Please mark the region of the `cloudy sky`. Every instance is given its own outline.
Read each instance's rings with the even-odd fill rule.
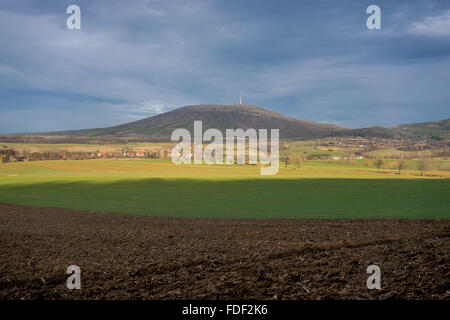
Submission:
[[[450,117],[450,0],[425,0],[406,1],[396,0],[318,0],[314,1],[298,0],[126,0],[58,0],[52,1],[0,0],[0,133],[101,127],[128,122],[187,105],[212,103],[227,104],[237,102],[242,94],[245,103],[261,106],[296,118],[332,123],[351,128],[379,125],[387,126],[410,122],[434,121]],[[66,26],[66,8],[73,3],[81,7],[81,30],[68,30]],[[372,4],[380,5],[382,30],[367,30],[367,7]]]

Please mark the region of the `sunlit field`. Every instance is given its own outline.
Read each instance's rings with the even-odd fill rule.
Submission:
[[[303,161],[300,166],[289,165],[286,169],[282,163],[277,176],[260,176],[259,166],[237,165],[175,165],[169,161],[159,160],[134,160],[117,159],[113,160],[82,160],[17,162],[0,164],[0,201],[4,202],[78,209],[159,216],[226,218],[450,218],[448,210],[450,203],[450,171],[427,171],[422,177],[418,170],[403,170],[399,175],[397,170],[381,169],[323,161]]]

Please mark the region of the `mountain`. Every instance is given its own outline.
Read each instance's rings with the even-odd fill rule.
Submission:
[[[275,112],[256,106],[240,104],[233,104],[231,105],[197,105],[182,107],[178,109],[136,121],[116,126],[104,128],[39,133],[39,135],[49,135],[72,136],[95,137],[105,136],[114,137],[151,137],[157,139],[170,139],[171,132],[178,128],[185,128],[193,133],[193,123],[197,120],[202,120],[203,130],[210,128],[215,128],[220,130],[225,134],[225,129],[234,129],[241,128],[245,130],[250,128],[259,129],[280,129],[280,138],[315,138],[338,135],[348,131],[347,129],[334,125],[296,119],[287,117]]]
[[[442,121],[406,124],[392,127],[381,127],[377,126],[358,129],[348,129],[335,125],[302,120],[284,116],[276,112],[252,105],[236,104],[229,105],[199,105],[187,106],[154,116],[116,126],[102,128],[64,131],[42,132],[22,135],[43,136],[86,137],[103,139],[108,138],[127,138],[163,140],[170,140],[171,133],[178,128],[185,128],[193,132],[193,122],[200,119],[203,123],[203,130],[214,128],[221,130],[224,134],[226,129],[234,129],[241,128],[245,130],[250,128],[259,129],[280,129],[280,138],[291,139],[310,139],[327,137],[350,136],[393,138],[427,139],[442,140],[450,140],[450,118]]]

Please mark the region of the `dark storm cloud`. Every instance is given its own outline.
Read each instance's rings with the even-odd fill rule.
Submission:
[[[96,127],[117,124],[162,112],[185,105],[200,103],[234,103],[241,94],[245,102],[266,107],[290,116],[311,120],[335,123],[350,127],[356,127],[436,120],[448,117],[450,94],[447,85],[450,81],[450,3],[446,1],[313,1],[252,1],[248,0],[134,1],[31,1],[4,0],[0,5],[0,107],[0,132],[11,132]],[[378,4],[382,11],[382,30],[370,31],[365,27],[366,9],[369,4]],[[82,11],[82,30],[67,30],[65,8],[71,4],[79,4]]]

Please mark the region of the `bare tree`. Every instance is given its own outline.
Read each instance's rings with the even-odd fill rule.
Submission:
[[[289,161],[289,157],[285,157],[284,160],[286,169],[288,167]]]
[[[400,171],[406,169],[406,162],[404,160],[400,160],[402,161],[399,161],[397,165],[399,175],[402,172]]]
[[[382,166],[383,166],[384,162],[382,159],[378,159],[375,161],[375,165],[378,171]]]
[[[422,159],[418,160],[416,164],[418,169],[419,171],[420,169],[421,175],[422,177],[423,175],[423,171],[427,170],[429,166],[429,165],[428,161],[424,160],[425,159]]]
[[[303,160],[303,157],[301,155],[297,155],[293,158],[293,162],[296,168],[301,168]]]

